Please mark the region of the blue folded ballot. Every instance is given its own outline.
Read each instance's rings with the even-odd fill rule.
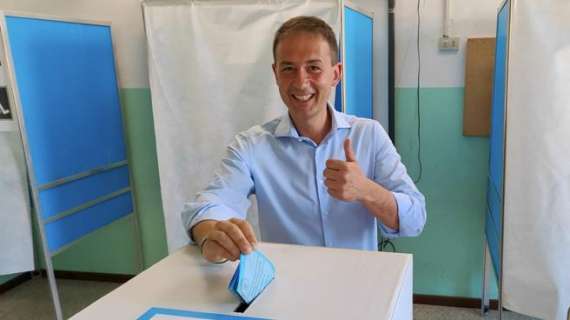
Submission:
[[[228,289],[242,299],[247,304],[251,303],[269,284],[275,278],[275,267],[269,259],[259,251],[256,250],[249,254],[240,254],[240,262],[229,284]]]

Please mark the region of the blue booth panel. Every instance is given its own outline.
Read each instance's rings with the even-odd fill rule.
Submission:
[[[70,243],[95,230],[127,215],[131,213],[133,209],[130,192],[128,192],[105,202],[103,202],[79,212],[61,219],[45,224],[44,228],[47,238],[47,244],[50,252],[55,252]]]
[[[127,165],[94,175],[86,177],[52,188],[39,191],[39,199],[42,206],[41,211],[41,215],[43,219],[47,219],[64,211],[77,207],[86,202],[95,200],[96,199],[129,187],[129,174]]]
[[[504,176],[505,147],[506,79],[508,40],[510,1],[506,1],[498,13],[497,22],[495,61],[492,97],[491,126],[490,138],[489,173],[487,196],[488,207],[486,217],[485,231],[492,260],[497,275],[499,274],[500,260],[500,236],[502,232],[502,223],[504,196],[503,192]]]
[[[35,174],[36,183],[40,185],[98,167],[126,159],[121,114],[115,69],[110,26],[104,26],[7,16],[6,21],[23,116],[26,127],[27,140]]]
[[[343,60],[345,68],[345,101],[344,112],[350,114],[366,118],[372,118],[373,114],[373,79],[372,75],[373,59],[373,19],[368,16],[349,7],[345,7],[344,25],[345,39],[345,46],[344,50],[345,56]],[[340,83],[336,92],[337,96],[335,107],[338,110],[342,110]]]
[[[51,254],[87,234],[133,212],[133,207],[121,112],[110,26],[105,25],[60,21],[31,17],[9,15],[5,18],[13,67],[19,99],[19,110],[23,120],[26,151],[34,179],[32,187],[37,195],[39,214],[43,224],[48,248]]]

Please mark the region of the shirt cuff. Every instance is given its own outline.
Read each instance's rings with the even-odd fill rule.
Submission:
[[[188,222],[186,230],[187,230],[191,244],[195,243],[190,233],[191,229],[196,225],[201,222],[207,220],[213,220],[217,221],[228,220],[232,218],[242,218],[234,210],[226,206],[222,205],[215,205],[210,207],[202,209],[202,210],[195,214],[195,216]]]
[[[380,223],[380,228],[384,237],[390,239],[405,236],[410,233],[407,231],[411,217],[409,213],[412,206],[412,202],[409,196],[405,194],[396,192],[392,192],[396,203],[399,222],[399,228],[398,230],[388,227],[381,222]]]

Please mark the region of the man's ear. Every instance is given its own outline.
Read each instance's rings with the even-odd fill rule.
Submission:
[[[342,79],[343,67],[342,63],[338,62],[334,67],[334,68],[333,72],[334,76],[332,87],[335,87],[341,80]]]
[[[277,83],[278,78],[277,80],[277,67],[275,63],[273,63],[272,66],[272,68],[275,80]]]

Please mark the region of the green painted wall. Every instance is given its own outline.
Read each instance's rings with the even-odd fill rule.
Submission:
[[[135,200],[137,208],[140,213],[143,236],[143,246],[146,268],[168,255],[166,234],[160,189],[153,120],[150,89],[143,88],[141,89],[122,89],[121,94],[126,124],[128,147],[134,179],[136,193]]]
[[[399,252],[414,253],[414,293],[421,294],[468,297],[480,298],[483,257],[483,237],[484,216],[486,205],[486,180],[488,173],[488,138],[472,137],[465,137],[462,132],[464,87],[451,88],[425,88],[420,90],[421,126],[421,159],[423,166],[422,178],[417,185],[426,197],[428,219],[424,230],[420,237],[395,240],[395,244]],[[418,177],[417,97],[415,88],[397,88],[396,93],[396,145],[413,180]],[[496,297],[496,288],[491,294]]]

